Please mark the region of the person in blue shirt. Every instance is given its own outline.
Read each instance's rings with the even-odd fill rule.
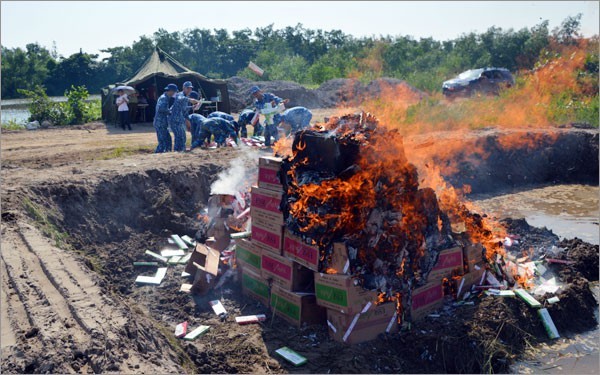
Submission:
[[[174,137],[174,144],[173,151],[178,152],[185,152],[186,134],[186,120],[188,116],[188,103],[199,104],[199,100],[188,97],[193,90],[193,86],[191,82],[188,81],[183,84],[183,91],[174,96],[175,100],[171,108],[170,107],[171,112],[168,118],[168,122]]]
[[[239,137],[240,126],[233,116],[224,112],[219,111],[215,111],[211,113],[210,113],[207,118],[220,118],[224,119],[228,121],[234,126],[235,130]]]
[[[263,126],[260,124],[259,117],[254,120],[255,116],[260,116],[255,110],[249,109],[244,109],[240,114],[237,121],[241,131],[240,136],[246,139],[248,135],[247,132],[247,125],[252,125],[254,126],[254,131],[253,136],[261,136],[263,131]],[[254,125],[253,124],[253,120],[256,121]]]
[[[214,111],[207,116],[207,118],[212,118],[217,117],[222,118],[226,120],[231,122],[234,121],[234,117],[231,115],[224,112],[218,111]]]
[[[294,134],[299,131],[309,127],[312,118],[312,114],[306,107],[297,106],[285,110],[281,115],[281,124],[289,126],[291,130],[290,134]]]
[[[168,128],[168,121],[167,119],[170,112],[169,102],[177,92],[177,86],[174,84],[170,84],[165,88],[165,92],[159,97],[157,101],[154,120],[153,124],[155,128],[157,135],[158,146],[155,150],[155,153],[159,153],[170,152],[172,149],[172,140]]]
[[[254,106],[260,113],[264,108],[268,102],[273,108],[282,103],[285,104],[290,100],[286,99],[284,100],[271,93],[263,93],[258,86],[254,86],[250,89],[250,93],[254,98]],[[272,115],[266,115],[264,135],[265,139],[265,146],[270,147],[271,145],[271,137],[273,137],[275,142],[279,139],[278,126],[281,120],[281,117],[279,113]]]
[[[202,115],[193,113],[188,116],[188,120],[189,126],[188,130],[190,131],[192,138],[192,144],[196,143],[196,139],[199,131],[199,128],[204,120],[207,118],[203,116]]]
[[[214,135],[214,141],[220,146],[224,146],[227,138],[230,137],[237,142],[237,134],[234,125],[230,122],[222,118],[216,117],[204,119],[197,129],[197,134],[195,140],[192,144],[191,148],[201,147],[206,144],[206,138],[210,139],[211,134]]]

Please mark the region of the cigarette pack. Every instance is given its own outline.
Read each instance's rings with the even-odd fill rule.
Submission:
[[[281,348],[276,350],[275,352],[285,359],[290,362],[296,366],[300,366],[306,363],[307,359],[301,355],[291,349],[287,347],[283,347]]]

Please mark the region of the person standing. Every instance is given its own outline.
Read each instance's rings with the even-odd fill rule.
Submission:
[[[174,101],[170,109],[171,111],[168,117],[168,123],[173,133],[174,143],[173,151],[178,152],[184,152],[186,147],[186,119],[188,118],[189,108],[188,109],[189,103],[198,104],[200,101],[188,97],[193,90],[193,86],[191,82],[188,81],[183,84],[183,91],[174,96]]]
[[[254,86],[250,89],[250,93],[254,98],[254,106],[256,110],[265,115],[265,127],[264,132],[265,142],[265,146],[270,147],[271,145],[271,137],[273,137],[275,143],[279,138],[278,129],[277,127],[281,120],[280,114],[275,111],[267,114],[265,112],[268,103],[272,109],[282,103],[285,104],[290,100],[286,99],[284,100],[271,93],[263,93],[258,86]]]
[[[132,129],[130,124],[129,109],[128,105],[129,101],[127,94],[125,94],[123,89],[119,89],[117,92],[118,96],[116,100],[116,103],[118,107],[118,111],[120,123],[123,130],[126,130],[127,126],[129,130],[133,130]]]
[[[168,116],[170,112],[169,107],[169,101],[177,93],[177,86],[174,84],[170,84],[165,88],[165,92],[157,99],[154,121],[154,125],[157,135],[158,145],[154,153],[163,153],[172,151],[172,141],[171,136],[168,130]]]

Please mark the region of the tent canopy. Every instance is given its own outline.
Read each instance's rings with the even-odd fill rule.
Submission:
[[[219,111],[230,113],[229,95],[226,81],[210,79],[205,76],[186,67],[157,47],[135,74],[126,81],[116,83],[134,87],[139,92],[145,92],[150,105],[146,117],[149,121],[153,118],[156,99],[162,94],[164,88],[170,83],[175,83],[180,88],[185,81],[191,81],[197,91],[206,99],[214,102]],[[116,121],[116,107],[113,96],[110,91],[114,85],[110,85],[102,89],[102,105],[103,119]]]

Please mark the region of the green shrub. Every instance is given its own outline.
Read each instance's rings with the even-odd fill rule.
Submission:
[[[52,102],[47,95],[43,86],[36,85],[33,90],[18,89],[18,92],[22,94],[31,101],[28,107],[30,114],[29,121],[37,121],[41,122],[51,119],[57,103]]]
[[[14,119],[11,119],[5,122],[2,122],[1,127],[4,130],[21,130],[25,129],[25,128],[24,124],[20,123]]]

